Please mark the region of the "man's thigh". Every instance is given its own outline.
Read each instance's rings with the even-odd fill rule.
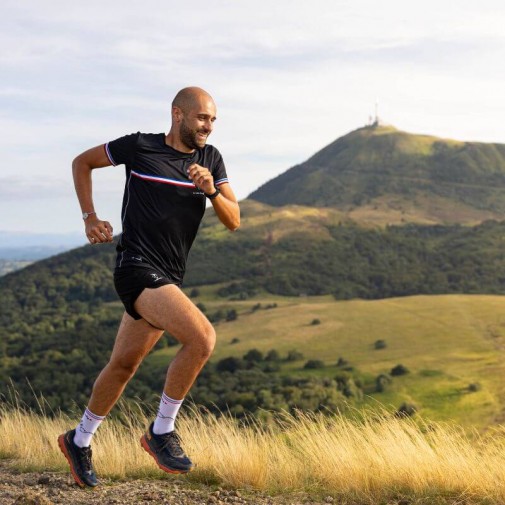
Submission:
[[[135,320],[125,312],[122,319],[119,327],[111,357],[112,361],[119,361],[126,364],[136,362],[146,356],[162,335],[163,331],[157,328],[155,328],[143,319]]]
[[[206,335],[213,331],[212,326],[208,320],[190,299],[184,294],[180,288],[173,284],[169,284],[153,289],[148,288],[144,289],[135,302],[134,306],[139,315],[153,326],[167,331],[176,338],[183,344],[189,339],[195,336]]]

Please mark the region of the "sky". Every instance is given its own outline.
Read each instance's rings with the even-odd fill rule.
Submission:
[[[209,90],[218,105],[217,121],[209,142],[221,151],[232,187],[240,200],[273,177],[302,162],[335,139],[366,124],[377,100],[380,118],[402,130],[464,140],[505,143],[505,29],[505,3],[496,1],[445,0],[414,2],[402,0],[312,0],[266,0],[121,1],[3,0],[0,21],[0,150],[3,160],[0,172],[0,231],[21,234],[82,234],[83,224],[71,177],[71,160],[84,150],[132,132],[168,132],[170,125],[170,104],[177,90],[193,84]],[[94,201],[99,217],[111,221],[116,233],[120,231],[120,211],[124,182],[124,167],[109,167],[93,171]]]

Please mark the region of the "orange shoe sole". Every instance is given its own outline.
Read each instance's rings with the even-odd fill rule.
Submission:
[[[68,453],[66,446],[64,442],[64,434],[63,434],[58,437],[58,444],[61,451],[64,455],[70,467],[70,469],[72,476],[77,484],[81,487],[87,487],[85,483],[80,479],[75,471],[74,467],[72,463],[72,459]]]

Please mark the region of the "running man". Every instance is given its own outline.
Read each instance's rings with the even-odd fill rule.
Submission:
[[[125,308],[110,359],[95,381],[90,400],[79,425],[58,438],[59,446],[68,461],[73,478],[80,487],[98,485],[92,462],[90,445],[93,434],[115,404],[142,361],[166,330],[183,345],[169,366],[157,416],[141,439],[141,445],[150,454],[161,469],[170,473],[185,473],[192,470],[193,464],[181,447],[181,441],[173,427],[180,406],[196,378],[213,351],[216,335],[210,322],[181,290],[187,257],[209,199],[221,222],[232,231],[240,226],[240,213],[238,203],[229,183],[222,157],[216,148],[206,144],[216,118],[216,106],[211,96],[201,88],[189,87],[178,92],[172,103],[172,124],[168,134],[131,134],[83,152],[73,160],[73,177],[88,240],[92,245],[113,241],[113,231],[109,222],[101,220],[95,212],[92,196],[92,172],[95,168],[124,164],[126,168],[126,181],[122,207],[122,233],[118,242],[114,281],[116,290]]]

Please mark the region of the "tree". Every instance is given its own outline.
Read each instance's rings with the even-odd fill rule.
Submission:
[[[324,363],[320,360],[308,360],[304,365],[303,369],[315,369],[322,368],[324,367]]]
[[[276,362],[280,361],[280,355],[277,350],[273,349],[266,354],[265,361]]]
[[[389,384],[391,383],[391,379],[388,375],[384,374],[381,374],[376,377],[375,382],[375,388],[376,392],[384,392]]]
[[[393,376],[399,376],[404,375],[409,373],[409,371],[404,365],[400,364],[399,364],[392,368],[392,369],[390,373]]]
[[[296,361],[304,359],[304,354],[298,351],[292,350],[288,352],[286,359],[286,361],[290,362],[291,361]]]
[[[244,368],[244,364],[242,360],[238,358],[234,357],[228,357],[219,361],[216,366],[216,370],[222,372],[227,371],[233,373],[240,369]]]
[[[252,362],[260,362],[264,360],[264,357],[262,352],[256,349],[251,349],[245,354],[243,358],[245,361]]]
[[[384,340],[378,339],[380,340],[376,340],[374,344],[374,349],[378,350],[383,349],[387,347],[386,341]]]

